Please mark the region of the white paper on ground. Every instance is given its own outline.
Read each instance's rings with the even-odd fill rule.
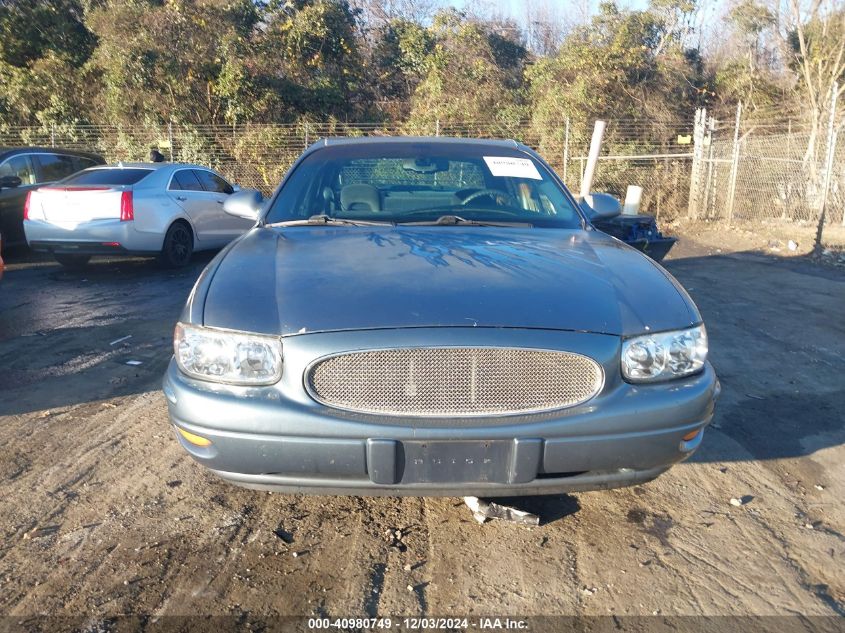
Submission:
[[[543,179],[532,160],[524,158],[484,156],[484,160],[494,177],[501,177],[524,178],[539,180]]]

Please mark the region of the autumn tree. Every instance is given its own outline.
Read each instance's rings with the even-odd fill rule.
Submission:
[[[734,53],[718,60],[714,70],[715,97],[714,101],[723,116],[730,116],[738,102],[742,102],[747,117],[755,117],[757,110],[764,117],[770,114],[772,107],[789,100],[789,90],[794,82],[779,73],[778,60],[773,44],[777,20],[771,9],[757,0],[741,0],[729,10],[725,20],[729,32],[735,41]]]
[[[697,0],[651,0],[646,9],[626,9],[605,1],[587,19],[576,14],[590,2],[567,3],[566,10],[552,0],[526,1],[517,19],[497,14],[486,1],[464,2],[462,10],[442,9],[447,0],[0,0],[0,125],[100,123],[155,127],[168,121],[189,125],[320,120],[388,120],[418,131],[434,131],[438,122],[483,121],[496,124],[485,132],[508,135],[517,121],[530,118],[543,143],[550,139],[559,144],[567,117],[577,132],[599,117],[652,129],[658,136],[689,120],[694,107],[705,104],[727,113],[741,100],[749,113],[804,112],[811,132],[807,156],[817,161],[819,140],[830,117],[830,93],[835,83],[845,92],[845,13],[840,0],[729,0],[719,49],[697,45]]]
[[[418,23],[402,19],[395,19],[374,30],[368,58],[368,62],[373,80],[369,87],[379,110],[394,119],[403,119],[408,116],[410,109],[410,98],[426,74],[428,57],[432,52],[435,41],[434,35],[427,29]]]
[[[273,2],[267,7],[263,20],[264,27],[256,42],[256,50],[252,60],[258,73],[264,77],[271,92],[272,110],[276,116],[312,114],[319,117],[359,115],[367,105],[358,95],[362,76],[362,63],[356,35],[356,13],[345,0],[288,0],[284,2]]]
[[[102,88],[95,106],[102,122],[129,124],[140,121],[173,121],[196,124],[222,122],[230,111],[232,97],[237,97],[226,83],[235,71],[231,63],[245,48],[259,17],[255,5],[249,0],[230,0],[226,2],[201,2],[194,0],[105,0],[90,11],[87,22],[98,39],[98,46],[88,66]]]
[[[584,130],[589,122],[598,118],[623,119],[656,126],[666,122],[686,120],[702,94],[702,68],[697,51],[682,47],[683,22],[675,17],[669,20],[665,2],[661,4],[661,10],[622,10],[613,2],[604,2],[589,24],[575,29],[565,38],[556,56],[539,59],[528,71],[529,101],[532,105],[532,118],[538,130],[563,129],[563,123],[568,117],[575,128]]]
[[[466,19],[465,15],[455,10],[447,10],[437,14],[430,29],[435,43],[424,61],[425,72],[411,99],[410,122],[412,126],[433,130],[438,119],[444,122],[481,121],[498,123],[503,130],[524,115],[522,85],[527,52],[521,44],[501,33],[489,30],[484,24]]]
[[[44,124],[85,119],[87,91],[80,68],[87,62],[96,46],[96,38],[86,26],[84,5],[78,0],[0,0],[0,119],[0,124]]]

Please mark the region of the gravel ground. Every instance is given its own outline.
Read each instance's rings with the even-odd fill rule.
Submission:
[[[208,256],[181,272],[162,271],[146,260],[96,261],[84,273],[71,273],[46,260],[12,254],[0,288],[0,614],[22,616],[44,614],[105,618],[118,614],[168,615],[225,614],[434,615],[655,615],[845,615],[845,416],[845,271],[753,253],[716,253],[687,236],[666,264],[697,300],[709,328],[713,362],[722,380],[723,395],[701,451],[651,484],[624,490],[523,499],[522,507],[542,515],[539,528],[493,522],[478,526],[460,499],[306,497],[263,493],[225,485],[192,462],[172,436],[159,383],[170,355],[170,334],[186,295]]]

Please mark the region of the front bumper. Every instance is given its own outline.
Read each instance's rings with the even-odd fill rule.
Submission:
[[[666,256],[676,242],[677,238],[654,238],[652,239],[642,239],[625,242],[629,245],[639,250],[650,257],[657,262],[661,262]]]
[[[301,369],[312,359],[339,349],[361,349],[369,333],[341,333],[298,336],[285,338],[285,376],[277,386],[256,388],[223,386],[187,378],[171,360],[163,385],[173,426],[211,441],[209,446],[196,446],[177,433],[180,443],[195,459],[226,480],[248,487],[295,493],[443,496],[469,495],[484,496],[547,494],[619,487],[649,481],[694,452],[702,441],[704,427],[711,421],[719,383],[709,363],[700,375],[658,385],[630,385],[618,378],[618,337],[558,332],[512,331],[506,334],[510,345],[542,347],[588,353],[604,364],[607,378],[603,392],[584,405],[550,413],[478,419],[401,419],[339,411],[314,403],[303,390]],[[474,328],[378,333],[399,346],[427,340],[431,345],[489,340],[489,334]],[[682,439],[698,429],[694,438]]]
[[[160,252],[163,242],[163,235],[153,232],[143,232],[136,229],[133,222],[122,222],[118,220],[98,220],[79,224],[72,227],[59,225],[39,220],[24,220],[24,229],[29,247],[36,251],[64,254],[99,255],[151,255]]]

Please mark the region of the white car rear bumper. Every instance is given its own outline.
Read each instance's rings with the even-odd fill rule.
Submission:
[[[61,225],[39,220],[25,220],[23,224],[27,242],[33,250],[66,253],[93,254],[148,254],[157,253],[161,250],[164,236],[157,232],[143,232],[136,230],[134,222],[110,219],[90,221],[74,225]]]

